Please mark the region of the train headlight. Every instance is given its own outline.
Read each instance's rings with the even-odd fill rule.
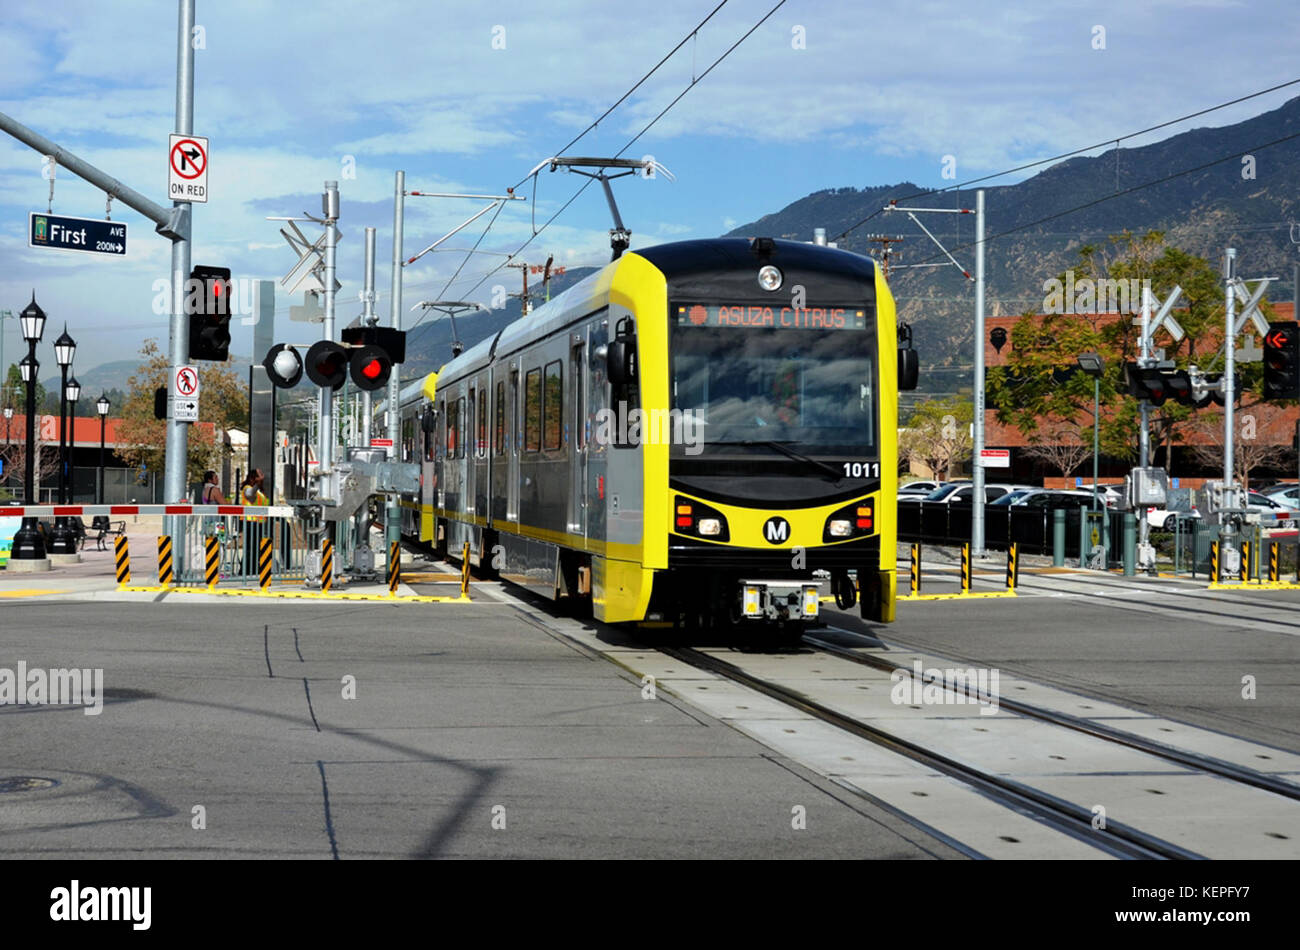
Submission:
[[[851,525],[848,519],[834,519],[829,522],[829,532],[832,537],[848,537],[851,533]]]
[[[719,519],[713,518],[702,518],[698,524],[698,530],[701,535],[708,536],[718,536],[721,532],[721,523]]]
[[[728,522],[722,512],[700,501],[679,495],[674,500],[673,533],[702,538],[708,538],[710,543],[730,541]]]
[[[770,292],[778,290],[781,286],[783,281],[783,275],[779,268],[769,264],[759,268],[757,280],[761,288]]]
[[[824,525],[822,542],[829,543],[858,538],[871,534],[874,528],[874,502],[870,498],[853,503],[830,513]]]

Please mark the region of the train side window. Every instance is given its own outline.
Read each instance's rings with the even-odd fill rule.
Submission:
[[[493,448],[496,455],[502,455],[505,450],[505,385],[502,380],[496,383],[495,394],[495,415]]]
[[[446,448],[448,444],[449,425],[445,402],[441,400],[438,405],[438,430],[435,434],[435,438],[438,444],[438,457],[446,458]]]
[[[548,450],[559,450],[562,446],[562,429],[563,425],[562,406],[563,383],[562,376],[562,362],[557,360],[545,365],[545,388],[543,402],[544,430],[544,447]]]
[[[525,382],[525,401],[524,450],[535,452],[541,450],[541,427],[542,403],[541,368],[527,371]]]
[[[469,392],[468,401],[468,411],[466,432],[470,439],[469,445],[467,447],[467,455],[473,458],[477,453],[477,445],[474,443],[473,438],[476,410],[477,393],[475,389],[471,388]]]

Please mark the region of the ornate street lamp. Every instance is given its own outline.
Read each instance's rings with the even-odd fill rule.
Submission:
[[[107,416],[111,408],[111,402],[104,393],[96,402],[96,409],[100,419],[101,429],[101,439],[98,476],[97,483],[98,488],[96,502],[101,505],[104,503],[105,450],[105,432]]]
[[[34,505],[35,484],[36,422],[35,387],[40,364],[36,358],[36,347],[43,335],[46,319],[45,313],[36,303],[33,292],[32,301],[20,314],[20,325],[24,339],[28,344],[28,353],[19,364],[26,390],[26,407],[25,505]],[[12,543],[9,570],[47,570],[50,566],[35,517],[24,517]]]
[[[65,395],[69,405],[68,416],[69,427],[68,442],[68,454],[66,502],[70,504],[75,504],[75,429],[76,407],[81,391],[81,386],[74,376],[69,380],[65,390]]]
[[[68,410],[67,394],[68,386],[68,374],[75,355],[76,343],[69,335],[65,324],[64,332],[54,342],[56,360],[61,372],[59,443],[59,459],[58,504],[67,504],[68,482],[67,418]],[[66,517],[60,516],[55,519],[49,550],[50,555],[76,555],[76,540],[71,531]]]
[[[1102,357],[1097,352],[1087,352],[1077,356],[1077,366],[1086,374],[1093,377],[1094,383],[1094,437],[1093,460],[1093,498],[1092,511],[1098,511],[1098,469],[1099,447],[1099,380],[1103,372],[1104,365]]]

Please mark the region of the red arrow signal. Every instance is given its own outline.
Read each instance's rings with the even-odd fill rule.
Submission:
[[[1289,331],[1277,330],[1265,337],[1267,345],[1277,348],[1281,348],[1288,342],[1290,335]]]

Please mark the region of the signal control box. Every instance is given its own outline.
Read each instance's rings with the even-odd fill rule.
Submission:
[[[1168,489],[1168,476],[1164,469],[1151,467],[1145,468],[1138,467],[1132,470],[1128,480],[1130,506],[1135,509],[1154,507],[1164,507],[1167,501]]]

